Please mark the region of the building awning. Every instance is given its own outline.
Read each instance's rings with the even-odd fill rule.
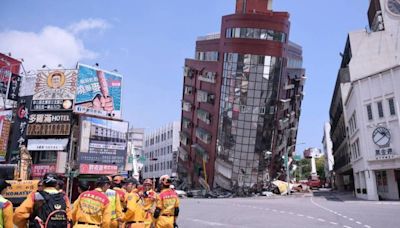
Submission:
[[[68,143],[68,139],[29,139],[28,142],[28,151],[64,151],[66,148]]]

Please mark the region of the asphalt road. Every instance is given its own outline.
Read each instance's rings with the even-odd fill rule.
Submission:
[[[333,194],[329,192],[317,192],[314,194],[307,194],[291,196],[281,196],[270,198],[263,197],[245,198],[215,199],[181,199],[181,213],[178,222],[180,228],[204,228],[209,227],[250,228],[289,228],[293,227],[318,228],[328,227],[347,228],[400,228],[400,202],[384,202],[362,201],[349,200],[341,198],[339,194]]]

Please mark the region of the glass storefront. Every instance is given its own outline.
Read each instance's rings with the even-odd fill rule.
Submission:
[[[268,166],[267,161],[264,157],[266,152],[271,150],[274,127],[274,119],[277,106],[277,101],[279,82],[281,76],[282,62],[282,58],[277,57],[246,54],[230,53],[225,53],[220,105],[220,118],[217,145],[217,158],[223,161],[231,166],[231,172],[223,174],[219,171],[217,179],[231,179],[231,188],[240,187],[253,187],[254,184],[262,182],[264,177],[268,175]]]

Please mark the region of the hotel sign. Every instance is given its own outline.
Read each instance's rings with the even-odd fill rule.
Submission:
[[[27,132],[27,136],[39,136],[43,135],[48,136],[66,136],[70,134],[71,124],[71,113],[41,113],[39,114],[31,114],[29,117],[29,122]]]

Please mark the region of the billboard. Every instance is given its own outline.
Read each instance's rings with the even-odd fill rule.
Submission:
[[[57,113],[56,111],[51,113],[34,113],[30,114],[29,119],[27,131],[27,136],[69,136],[70,134],[72,114],[71,113],[61,112]]]
[[[122,122],[102,119],[84,116],[81,117],[81,122],[79,154],[79,160],[80,164],[112,165],[118,166],[118,169],[123,170],[125,165],[127,150],[127,140],[128,122]],[[81,169],[80,173],[84,174]]]
[[[11,127],[12,111],[0,111],[0,161],[4,161],[6,157],[8,141]]]
[[[79,64],[78,69],[77,92],[76,97],[75,112],[90,115],[120,119],[121,119],[121,94],[122,76],[114,72],[110,72],[98,69],[87,65]]]
[[[54,110],[58,111],[67,110],[72,110],[76,90],[77,70],[40,70],[37,74],[35,89],[35,92],[33,96],[32,107],[32,111]]]
[[[31,165],[31,176],[34,178],[42,177],[47,173],[54,173],[56,170],[56,165],[54,164],[35,164]]]

